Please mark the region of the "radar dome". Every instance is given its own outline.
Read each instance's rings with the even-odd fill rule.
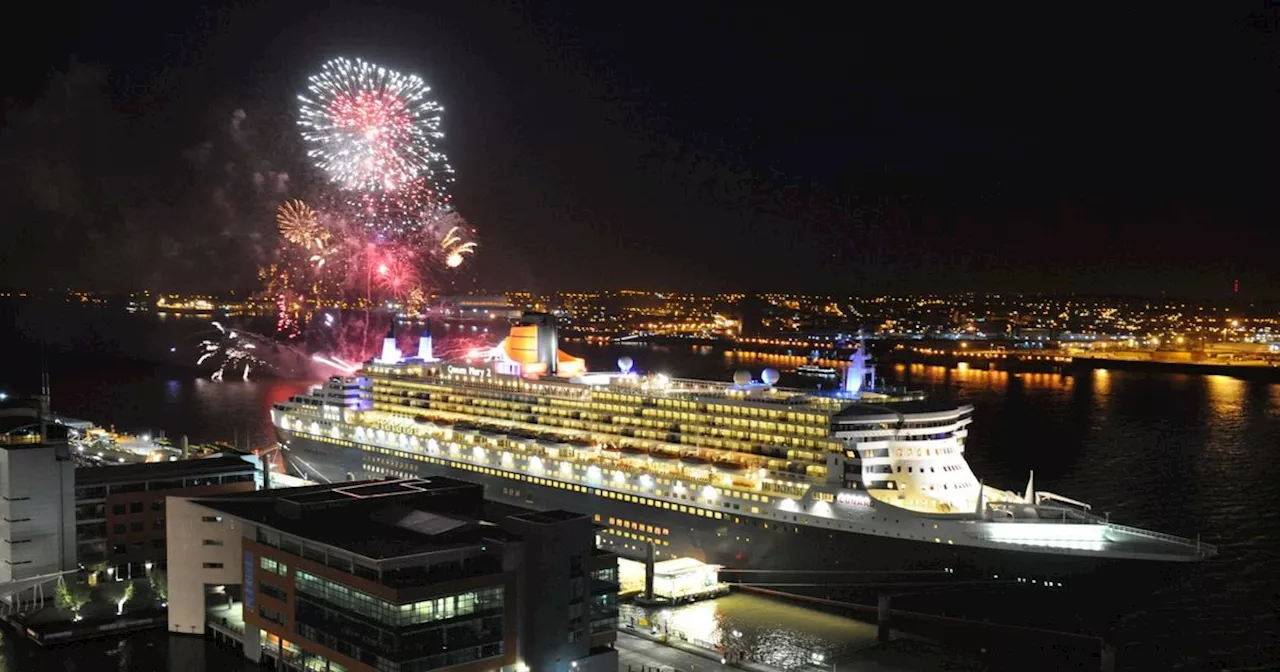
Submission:
[[[750,372],[745,370],[739,370],[733,374],[733,381],[736,385],[743,386],[748,385],[752,379]]]
[[[618,369],[624,374],[628,374],[632,371],[634,363],[632,358],[628,356],[622,356],[617,361]]]
[[[765,384],[771,386],[777,383],[779,376],[779,372],[776,370],[771,368],[767,368],[762,371],[761,378]]]

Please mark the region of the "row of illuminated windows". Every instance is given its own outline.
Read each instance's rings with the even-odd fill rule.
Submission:
[[[677,419],[707,422],[708,416],[703,414],[675,413],[644,408],[643,412],[647,419],[632,417],[635,409],[596,404],[591,406],[608,406],[607,410],[625,414],[620,417],[610,417],[587,412],[561,410],[547,405],[537,405],[479,398],[458,394],[446,394],[418,400],[425,402],[427,407],[463,413],[475,413],[468,409],[480,408],[489,409],[485,414],[512,420],[523,420],[529,414],[540,414],[542,422],[584,428],[589,426],[571,422],[576,421],[602,424],[606,429],[595,427],[596,431],[607,431],[607,425],[617,422],[660,428],[672,428],[671,423],[656,421],[649,416],[657,415]],[[764,422],[742,418],[711,416],[709,422],[713,425],[780,431],[816,437],[826,437],[829,433],[827,426],[815,427],[789,423]],[[730,433],[724,430],[705,429],[698,425],[685,425],[680,430],[715,434],[764,442],[784,443],[811,448],[823,447],[821,442],[758,432],[748,433],[740,432]],[[389,403],[401,403],[404,397],[395,395],[380,395],[376,399]],[[549,418],[562,418],[570,422],[553,423]],[[421,404],[408,404],[415,409]]]
[[[469,421],[483,422],[486,418],[498,418],[544,431],[548,427],[560,427],[581,431],[592,431],[615,435],[619,433],[616,425],[609,423],[598,423],[575,420],[566,420],[545,416],[534,417],[524,414],[498,412],[487,415],[477,415],[469,407],[449,408],[450,405],[432,403],[430,408],[407,406],[397,403],[389,403],[379,402],[374,406],[380,411],[391,413],[407,411],[405,417],[428,410],[443,414],[452,414],[464,417]],[[749,443],[726,439],[682,435],[679,438],[682,444],[740,452],[750,452],[755,446]],[[630,436],[641,439],[664,443],[670,438],[670,432],[645,429],[634,429],[629,432]]]
[[[295,431],[296,434],[303,437],[321,441],[332,444],[347,447],[354,447],[356,444],[351,441],[337,438],[323,434],[312,434],[300,431]]]
[[[723,514],[716,511],[617,492],[588,487],[562,481],[495,469],[462,462],[449,461],[418,454],[408,454],[414,459],[480,473],[528,482],[547,487],[554,487],[639,504],[710,518],[721,519]],[[758,501],[768,502],[767,497],[751,493],[740,493],[726,489],[715,489],[719,493],[746,499],[754,497]],[[759,507],[751,506],[751,512],[759,514]],[[618,486],[633,489],[638,486],[628,484]],[[730,507],[729,502],[723,502],[721,506]],[[380,452],[391,452],[384,449],[376,449]],[[732,508],[739,509],[739,505],[733,504]],[[672,495],[678,497],[692,499],[681,495]]]
[[[763,409],[752,406],[743,406],[727,404],[706,404],[706,413],[769,418],[775,420],[784,420],[826,426],[829,418],[825,414],[809,413]]]
[[[494,476],[526,481],[545,486],[593,494],[656,507],[690,512],[680,505],[653,499],[605,490],[596,489],[562,481],[477,465],[466,462],[440,459],[418,453],[411,453],[378,447],[371,447],[368,451],[393,456],[404,456],[415,460],[444,465]],[[771,497],[754,492],[711,487],[717,497],[709,499],[705,496],[706,490],[699,490],[697,496],[686,494],[675,479],[660,477],[653,480],[657,485],[671,488],[670,496],[680,499],[693,500],[704,500],[710,504],[714,498],[735,498],[768,504]],[[392,467],[404,468],[404,463],[398,460],[385,460],[372,456],[367,456],[366,461],[375,463],[384,462]],[[644,486],[627,481],[617,483],[616,487],[640,492]],[[565,478],[579,479],[583,477],[576,474],[581,468],[568,472],[561,472]],[[739,505],[722,502],[722,507],[740,509]],[[385,473],[400,474],[409,472],[387,469]],[[653,494],[662,495],[662,489],[656,489]],[[758,512],[758,507],[751,507],[752,512]],[[375,464],[367,467],[372,471]]]
[[[895,457],[900,458],[907,458],[934,457],[952,454],[958,452],[957,448],[950,446],[943,446],[941,447],[914,448],[908,447],[901,447],[895,448]]]
[[[288,576],[288,567],[285,563],[263,556],[260,559],[260,567],[265,571],[282,576]]]
[[[670,542],[667,540],[622,530],[612,529],[607,531],[619,538],[629,539],[643,543],[651,543],[657,546],[669,546]]]
[[[608,525],[627,529],[640,531],[652,534],[669,535],[669,529],[613,517],[607,517]],[[594,518],[596,522],[601,522],[601,516],[597,514]]]
[[[371,473],[394,478],[402,478],[407,479],[416,477],[416,475],[406,471],[401,471],[390,468],[377,465],[366,465],[365,470]]]
[[[303,571],[297,571],[295,581],[295,589],[300,594],[323,600],[332,605],[395,627],[423,624],[500,608],[504,605],[505,592],[503,587],[497,586],[405,604],[398,605],[322,577]]]

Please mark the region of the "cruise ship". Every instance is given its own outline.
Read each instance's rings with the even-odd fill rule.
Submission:
[[[531,313],[497,346],[456,361],[433,358],[430,333],[422,334],[416,356],[403,355],[389,334],[381,352],[354,375],[336,377],[273,407],[272,419],[283,447],[328,478],[417,477],[440,474],[483,483],[491,500],[524,508],[573,510],[595,516],[601,546],[634,559],[690,557],[741,571],[947,572],[1054,585],[1118,565],[1143,573],[1211,558],[1217,549],[1198,541],[1122,525],[1092,513],[1088,504],[1035,488],[1031,478],[1020,493],[989,485],[972,472],[963,455],[972,406],[932,404],[921,395],[878,387],[864,348],[857,349],[837,390],[818,392],[778,387],[776,371],[738,372],[727,382],[635,373],[628,358],[621,358],[617,371],[589,372],[583,360],[559,350],[552,317]]]

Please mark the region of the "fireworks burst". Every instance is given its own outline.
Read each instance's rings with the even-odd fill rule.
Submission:
[[[328,232],[319,225],[316,212],[302,200],[293,199],[281,204],[277,210],[277,223],[280,234],[291,243],[309,248],[314,245],[322,248],[324,243],[328,238]]]
[[[456,268],[463,263],[465,256],[473,253],[477,244],[473,242],[464,242],[461,236],[464,229],[460,226],[453,226],[445,236],[441,244],[441,248],[446,264],[449,268]]]
[[[476,251],[475,232],[453,209],[449,190],[454,173],[440,147],[442,107],[428,96],[430,90],[418,76],[400,74],[365,61],[337,58],[324,64],[299,97],[299,127],[309,156],[330,180],[305,201],[291,200],[280,205],[276,218],[280,236],[276,253],[260,274],[267,290],[264,299],[280,302],[278,330],[294,338],[299,326],[287,314],[313,306],[362,305],[367,309],[396,302],[420,310],[440,271],[459,268]]]
[[[427,96],[431,89],[417,75],[405,75],[359,59],[336,58],[324,64],[319,73],[310,77],[307,94],[299,95],[301,135],[309,145],[308,155],[343,189],[367,192],[397,192],[422,176],[436,185],[432,192],[443,193],[452,173],[446,157],[435,145],[444,136],[440,130],[442,105]]]

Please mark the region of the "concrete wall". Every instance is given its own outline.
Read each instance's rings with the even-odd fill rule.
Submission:
[[[241,539],[245,530],[243,524],[186,498],[166,497],[166,525],[168,568],[168,627],[170,632],[204,634],[206,626],[205,613],[206,585],[241,585],[243,580],[244,563]],[[214,542],[221,545],[206,544],[206,540]]]
[[[0,449],[0,538],[9,543],[0,543],[0,582],[16,580],[54,573],[76,567],[74,499],[74,463],[69,459],[58,459],[59,453],[65,455],[66,447],[53,445],[34,445]]]

